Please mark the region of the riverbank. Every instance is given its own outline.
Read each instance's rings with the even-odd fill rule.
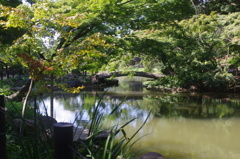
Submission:
[[[148,90],[156,91],[167,92],[180,93],[201,92],[218,92],[235,93],[240,93],[240,76],[234,76],[234,82],[233,82],[226,87],[225,88],[223,87],[206,88],[202,88],[198,86],[194,85],[189,86],[188,88],[180,87],[173,87],[175,86],[169,87],[165,87],[159,84],[154,84],[154,81],[147,81],[147,82],[143,84],[143,88],[144,87]],[[157,83],[156,81],[155,83]]]

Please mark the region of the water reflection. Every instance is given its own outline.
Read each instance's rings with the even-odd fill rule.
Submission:
[[[130,85],[135,87],[134,83],[129,84],[123,84],[123,87],[113,88],[109,89],[103,99],[100,105],[100,112],[104,114],[109,114],[115,106],[121,103],[121,107],[116,111],[112,120],[122,123],[133,118],[139,118],[129,125],[126,130],[130,134],[140,126],[146,118],[151,109],[152,113],[147,123],[139,133],[138,138],[146,134],[150,133],[137,143],[134,148],[136,151],[141,149],[150,148],[145,151],[154,151],[160,153],[169,159],[240,159],[240,146],[239,142],[240,138],[240,106],[239,95],[231,94],[177,94],[154,92],[150,92],[144,89],[132,89],[126,90]],[[93,106],[97,104],[103,92],[82,92],[79,94],[65,94],[56,92],[54,101],[55,109],[55,116],[57,121],[72,122],[77,118],[79,123],[90,119],[93,111]],[[49,102],[49,97],[45,97],[44,102],[47,106]],[[43,111],[43,103],[39,101],[39,106]]]
[[[169,117],[178,116],[190,118],[212,118],[235,117],[239,117],[240,115],[240,105],[239,101],[236,96],[235,99],[217,98],[210,95],[203,95],[199,94],[194,96],[190,94],[165,94],[159,97],[153,97],[149,96],[145,97],[143,101],[139,102],[139,104],[141,108],[150,109],[152,110],[155,116],[165,117]]]
[[[75,117],[81,118],[81,120],[89,120],[94,110],[94,106],[98,105],[101,99],[99,112],[105,115],[110,114],[117,105],[121,105],[120,108],[115,111],[114,115],[114,120],[129,120],[133,118],[138,118],[142,120],[145,120],[148,114],[149,110],[142,109],[138,106],[134,107],[134,105],[138,105],[136,98],[130,99],[120,96],[119,98],[115,97],[117,96],[111,97],[109,93],[104,96],[102,91],[100,95],[98,95],[87,92],[79,94],[71,94],[59,92],[60,93],[55,93],[54,106],[54,116],[58,122],[73,122],[75,119]],[[50,97],[46,96],[40,101],[38,103],[40,111],[44,114],[46,114],[46,109],[49,115],[50,107],[48,103],[50,103]],[[103,99],[100,98],[104,97]]]

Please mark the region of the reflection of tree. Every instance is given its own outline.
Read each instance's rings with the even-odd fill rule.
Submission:
[[[119,85],[117,89],[121,91],[135,91],[142,92],[143,90],[143,83],[142,85],[144,78],[134,77],[120,77],[122,78],[118,78],[119,82]]]
[[[136,118],[144,119],[144,116],[151,110],[153,115],[156,117],[175,117],[198,118],[222,118],[227,117],[240,116],[240,104],[239,99],[235,98],[231,96],[222,96],[195,94],[172,94],[150,95],[134,95],[126,97],[122,94],[110,93],[108,91],[107,95],[103,96],[99,93],[82,92],[78,94],[74,94],[66,93],[56,94],[55,98],[60,104],[64,105],[65,109],[67,110],[83,112],[90,116],[94,110],[94,105],[95,107],[98,103],[100,108],[98,112],[104,114],[108,114],[118,105],[122,104],[113,114],[110,119],[114,121],[126,120]]]
[[[83,100],[79,94],[72,94],[68,93],[64,93],[62,94],[56,95],[55,97],[61,105],[63,105],[66,110],[73,110],[80,109],[82,106]]]
[[[142,108],[147,109],[152,111],[155,116],[162,116],[167,117],[180,116],[194,118],[220,118],[225,117],[238,116],[240,112],[239,110],[240,106],[238,102],[237,103],[235,98],[235,100],[229,100],[231,99],[226,100],[226,98],[217,98],[213,96],[200,95],[180,94],[165,94],[164,96],[158,97],[149,96],[145,97],[143,101],[139,102],[139,104]]]

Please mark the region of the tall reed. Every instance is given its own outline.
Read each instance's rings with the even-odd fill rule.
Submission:
[[[120,108],[122,103],[115,105],[110,114],[104,115],[100,110],[103,97],[103,95],[94,107],[93,105],[93,112],[90,120],[83,128],[83,130],[88,130],[87,138],[83,140],[78,140],[74,143],[73,147],[71,147],[74,153],[74,159],[122,159],[133,158],[135,154],[129,154],[132,147],[140,138],[136,139],[134,138],[140,130],[145,124],[149,116],[149,115],[142,125],[132,136],[128,136],[125,129],[128,125],[136,119],[135,118],[123,124],[119,123],[111,125],[107,127],[105,126],[109,124],[109,118]],[[8,153],[9,159],[53,159],[54,150],[51,125],[46,129],[46,122],[40,113],[37,103],[37,97],[34,97],[33,107],[34,108],[26,111],[31,111],[30,116],[34,116],[31,120],[27,120],[21,117],[21,113],[15,105],[15,104],[10,101],[8,102],[10,107],[11,107],[11,111],[8,111],[8,130],[7,134],[8,146]],[[13,124],[17,118],[21,122],[20,131],[19,127]],[[47,118],[48,116],[48,112],[45,106],[45,112]],[[49,119],[48,124],[52,124]],[[75,128],[77,129],[80,124]]]
[[[130,154],[130,151],[134,144],[136,144],[142,137],[135,139],[137,134],[146,123],[148,118],[149,118],[150,112],[145,120],[141,126],[129,137],[124,129],[132,122],[137,119],[135,118],[130,120],[122,124],[119,123],[106,127],[106,125],[109,125],[109,119],[121,106],[122,102],[114,106],[110,114],[104,116],[104,114],[100,113],[100,109],[103,96],[102,96],[94,108],[93,114],[91,119],[88,125],[84,128],[89,128],[87,140],[79,140],[75,142],[74,147],[75,157],[81,159],[87,158],[96,159],[127,159],[134,158],[136,154]]]

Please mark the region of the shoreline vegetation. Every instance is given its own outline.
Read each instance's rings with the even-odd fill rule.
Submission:
[[[108,118],[115,113],[119,109],[121,105],[115,105],[115,107],[111,113],[107,115],[104,115],[99,112],[100,111],[101,99],[96,106],[92,106],[94,110],[92,111],[90,120],[84,125],[78,125],[74,128],[75,132],[73,140],[73,145],[72,150],[74,155],[74,159],[84,159],[89,157],[92,158],[105,159],[110,157],[111,158],[126,159],[131,158],[137,154],[130,154],[131,147],[140,139],[134,139],[135,136],[145,124],[147,122],[148,116],[140,127],[135,132],[132,136],[128,136],[124,130],[124,127],[135,120],[136,118],[130,120],[125,123],[120,124],[112,125],[107,124]],[[21,108],[21,103],[14,103],[8,100],[7,101],[6,121],[7,133],[7,152],[10,159],[28,158],[32,159],[34,155],[35,159],[47,158],[52,159],[54,155],[53,139],[53,131],[52,124],[57,123],[55,119],[49,116],[44,116],[38,113],[33,112],[39,112],[36,104],[32,109],[32,107],[28,107],[27,112],[24,119],[19,112]],[[81,114],[79,114],[78,118],[82,118]],[[106,125],[110,125],[107,128]],[[36,100],[36,97],[33,98]]]
[[[240,76],[233,76],[231,81],[224,84],[210,86],[210,87],[198,85],[198,84],[194,85],[188,84],[184,87],[179,86],[179,85],[174,77],[167,76],[163,76],[156,79],[150,79],[144,82],[142,86],[148,90],[158,91],[163,92],[182,93],[195,92],[221,92],[236,93],[240,92]],[[67,76],[60,78],[56,79],[55,83],[53,87],[54,90],[61,90],[71,92],[71,88],[74,92],[75,89],[90,90],[99,90],[104,91],[105,88],[109,87],[118,86],[119,82],[118,79],[110,78],[98,78],[98,75],[87,76],[83,76],[78,74],[68,74]],[[25,78],[21,78],[21,76],[16,76],[13,78],[5,79],[1,81],[2,88],[1,91],[2,94],[6,94],[8,98],[14,101],[22,101],[22,98],[25,97],[25,93],[29,90],[29,88],[31,81],[26,76],[22,76]],[[46,91],[50,90],[50,84],[46,84],[50,82],[50,79],[46,78],[44,87],[46,87]],[[15,83],[16,80],[19,83]]]

